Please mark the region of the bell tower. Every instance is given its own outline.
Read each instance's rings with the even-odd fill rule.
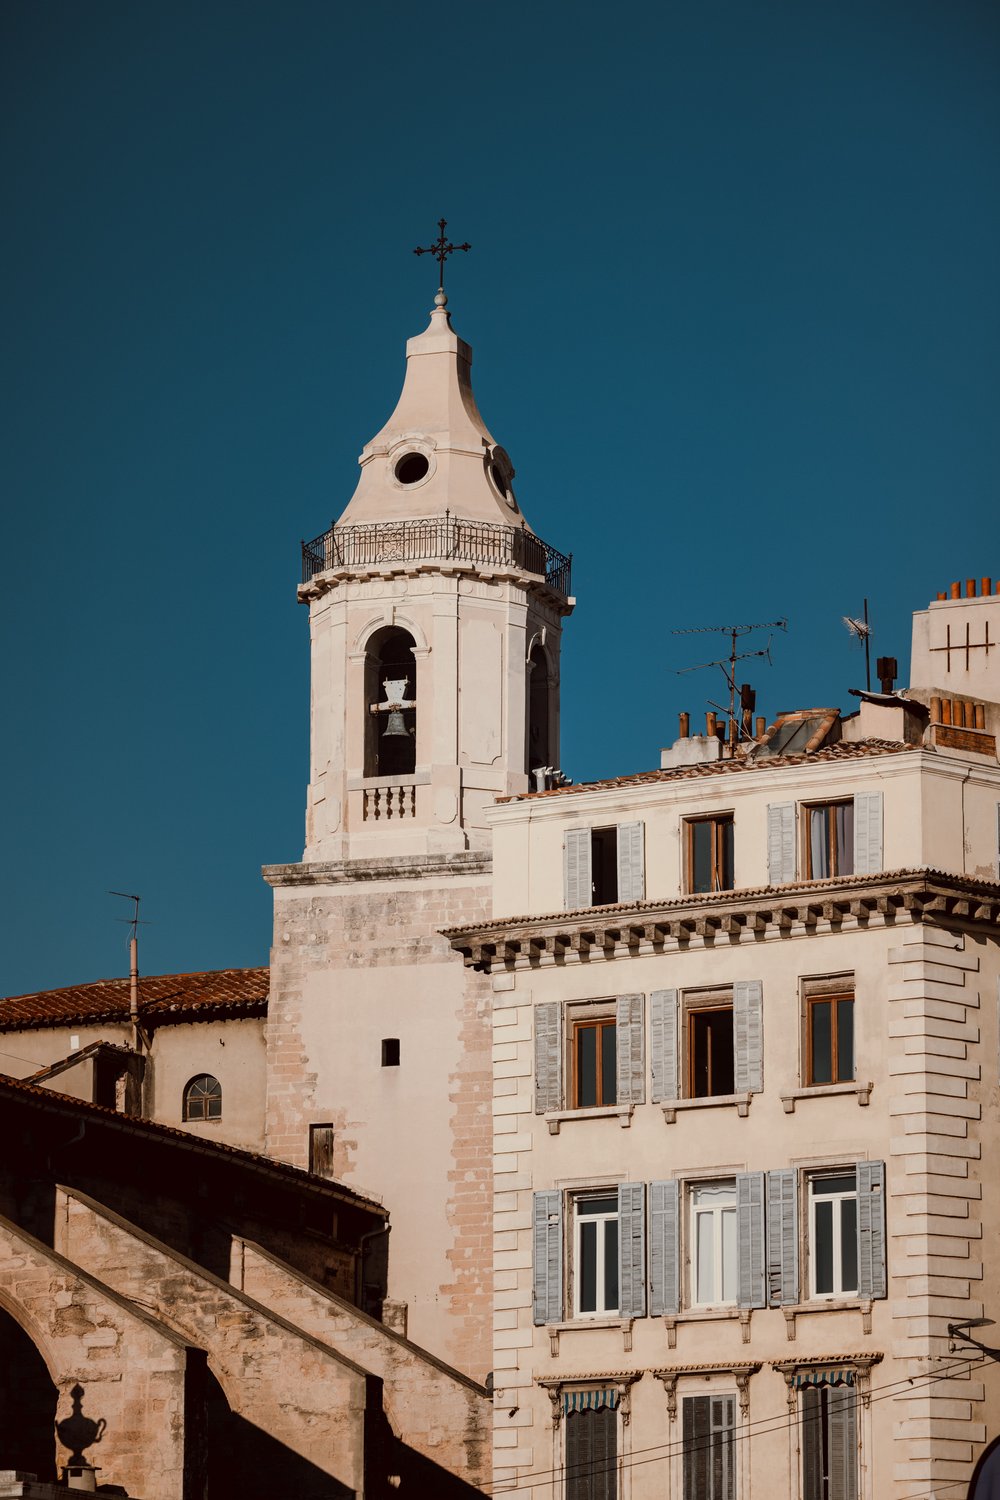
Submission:
[[[305,861],[458,851],[489,847],[482,810],[494,797],[526,789],[530,770],[558,766],[558,692],[561,622],[570,611],[569,560],[537,538],[517,504],[512,461],[494,439],[478,411],[471,383],[472,349],[453,331],[445,293],[439,290],[427,329],[406,343],[406,380],[392,416],[361,453],[358,488],[333,528],[304,547],[304,580],[298,595],[310,608],[312,667],[311,769]]]
[[[311,764],[303,860],[264,869],[275,901],[268,1026],[267,1149],[272,1156],[306,1168],[332,1160],[332,1175],[389,1206],[392,1228],[389,1244],[373,1242],[363,1276],[368,1309],[464,1372],[482,1381],[491,1367],[492,1219],[490,1183],[492,1143],[491,980],[456,964],[441,930],[492,916],[491,850],[485,811],[494,798],[528,788],[529,773],[559,766],[559,654],[562,619],[571,612],[569,560],[539,539],[523,515],[514,491],[514,466],[478,412],[471,384],[471,349],[454,331],[443,290],[439,290],[426,330],[407,342],[404,386],[390,418],[360,453],[357,489],[333,527],[305,547],[299,599],[309,607],[311,652]]]

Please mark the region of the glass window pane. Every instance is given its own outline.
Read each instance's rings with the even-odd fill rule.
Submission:
[[[692,852],[691,889],[695,893],[709,892],[712,888],[712,839],[713,825],[708,821],[701,821],[691,824]]]
[[[576,1031],[577,1075],[577,1107],[584,1108],[594,1106],[597,1101],[596,1046],[596,1029],[592,1026],[577,1026]]]
[[[721,874],[722,889],[734,889],[734,825],[730,819],[721,824],[720,831],[721,855]]]
[[[833,1268],[833,1204],[828,1201],[821,1201],[814,1204],[814,1220],[815,1230],[814,1239],[815,1289],[818,1294],[826,1294],[834,1291]]]
[[[581,1312],[596,1312],[597,1272],[597,1239],[598,1225],[593,1221],[584,1221],[580,1223],[579,1238],[580,1251],[578,1272],[579,1276],[579,1307]]]
[[[857,1290],[858,1282],[857,1250],[857,1203],[854,1197],[842,1199],[840,1204],[841,1216],[840,1228],[841,1236],[841,1290],[847,1292]]]
[[[617,1311],[619,1307],[618,1264],[618,1222],[616,1218],[605,1222],[604,1305],[604,1311]]]
[[[713,1215],[704,1212],[696,1214],[696,1300],[700,1303],[709,1303],[715,1301]]]
[[[601,1029],[602,1076],[601,1104],[608,1105],[616,1103],[617,1085],[616,1025],[610,1021],[603,1025]]]
[[[850,998],[837,1000],[838,1077],[838,1081],[851,1081],[855,1078],[854,1055],[854,1001]]]
[[[831,1001],[812,1001],[810,1007],[812,1047],[811,1062],[811,1083],[816,1084],[832,1083]]]
[[[735,1209],[729,1209],[722,1213],[722,1277],[721,1300],[728,1302],[735,1301],[737,1296],[737,1218]]]
[[[853,1194],[856,1190],[856,1174],[852,1172],[846,1174],[815,1180],[815,1191],[823,1195],[836,1194]]]
[[[824,806],[809,809],[808,826],[811,878],[817,879],[827,878],[830,874],[830,858],[828,808]]]
[[[842,875],[851,875],[854,871],[854,805],[852,801],[835,806],[835,819],[837,850],[837,874]]]

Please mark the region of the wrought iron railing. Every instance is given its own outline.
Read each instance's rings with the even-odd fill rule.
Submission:
[[[510,564],[542,577],[551,588],[567,597],[571,592],[571,556],[561,554],[524,527],[466,520],[446,512],[444,516],[333,527],[313,541],[302,543],[303,581],[308,583],[317,573],[338,568],[435,559],[449,559],[501,566]]]

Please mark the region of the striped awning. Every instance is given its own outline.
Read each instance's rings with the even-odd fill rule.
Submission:
[[[795,1372],[792,1378],[792,1384],[795,1389],[811,1386],[853,1386],[855,1382],[855,1370],[851,1367],[839,1366],[802,1369]]]
[[[606,1409],[614,1410],[618,1408],[620,1399],[617,1389],[563,1390],[563,1411],[565,1415],[588,1411],[594,1411]]]

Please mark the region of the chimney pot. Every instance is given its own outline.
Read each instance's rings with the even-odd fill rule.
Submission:
[[[690,731],[690,717],[688,712],[681,712],[679,715],[679,734],[680,738],[688,738]]]
[[[930,700],[930,716],[932,722],[938,723],[942,722],[942,699],[938,696],[932,696]]]
[[[981,579],[981,595],[985,597],[992,593],[992,581],[988,576]]]
[[[756,716],[755,729],[755,736],[757,740],[762,740],[766,731],[766,718],[762,715]]]
[[[972,598],[976,597],[976,581],[974,578],[966,579],[966,597]]]
[[[939,591],[936,596],[937,601],[941,601],[945,600],[947,596],[945,592]]]
[[[976,729],[985,730],[986,726],[985,719],[985,703],[976,703],[974,706],[974,726]]]
[[[943,698],[941,708],[941,722],[946,725],[952,724],[952,707],[951,700]]]
[[[953,582],[950,586],[950,597],[953,599],[957,599],[961,597],[961,586],[959,582]]]
[[[706,734],[710,737],[716,734],[716,714],[712,711],[706,711]]]

